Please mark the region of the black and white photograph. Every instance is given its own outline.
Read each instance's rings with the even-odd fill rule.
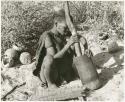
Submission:
[[[124,34],[124,0],[106,0],[108,1],[100,0],[81,0],[83,1],[75,0],[48,1],[40,0],[1,0],[1,58],[1,64],[0,62],[1,69],[0,73],[1,85],[0,91],[1,101],[93,101],[124,102]]]

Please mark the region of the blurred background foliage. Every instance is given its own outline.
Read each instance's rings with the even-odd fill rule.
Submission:
[[[63,1],[14,1],[1,1],[1,39],[2,55],[5,50],[9,48],[14,44],[16,44],[24,49],[24,50],[29,52],[34,56],[37,46],[38,41],[41,34],[45,31],[49,29],[53,26],[53,15],[54,13],[53,8],[54,6],[58,6],[63,8]],[[122,34],[122,40],[124,35],[123,26],[124,25],[123,18],[123,12],[124,14],[123,5],[124,3],[121,1],[71,1],[70,4],[70,11],[73,18],[75,24],[78,25],[82,26],[86,25],[93,30],[100,29],[100,30],[104,29],[106,30],[110,28],[114,30],[118,35],[120,38]]]

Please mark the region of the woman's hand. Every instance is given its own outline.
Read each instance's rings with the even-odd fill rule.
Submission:
[[[92,51],[90,49],[86,49],[85,52],[85,53],[88,57],[92,57],[93,55]]]
[[[77,35],[73,36],[71,36],[67,43],[67,44],[69,47],[73,44],[79,42],[79,39]]]

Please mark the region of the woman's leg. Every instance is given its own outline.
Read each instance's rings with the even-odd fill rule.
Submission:
[[[43,72],[45,77],[46,82],[47,80],[48,87],[55,88],[56,86],[55,82],[57,78],[58,73],[57,72],[57,71],[54,66],[54,61],[53,56],[49,55],[47,55],[46,57],[45,55],[44,62],[44,68]]]
[[[40,75],[40,79],[42,82],[42,87],[45,87],[46,89],[47,85],[47,82],[45,78],[44,71],[44,63],[43,63],[41,68]]]

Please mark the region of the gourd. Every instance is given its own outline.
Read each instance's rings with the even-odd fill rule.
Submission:
[[[7,49],[4,54],[2,61],[3,67],[9,68],[7,67],[13,67],[17,61],[18,59],[18,55],[19,57],[18,52],[18,51],[12,48],[8,49]]]
[[[20,58],[20,62],[23,64],[30,64],[31,62],[31,57],[30,53],[26,52],[22,52],[24,53],[21,53]]]

